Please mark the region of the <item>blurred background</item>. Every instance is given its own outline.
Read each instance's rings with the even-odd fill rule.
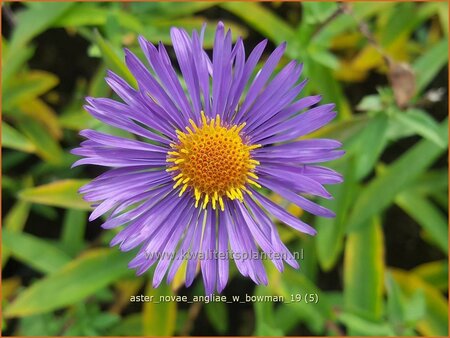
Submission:
[[[448,3],[399,3],[370,1],[344,4],[302,2],[231,3],[199,2],[169,3],[2,3],[2,335],[267,335],[403,335],[448,336],[448,120]],[[108,68],[135,84],[124,64],[122,48],[126,46],[141,56],[137,42],[139,33],[153,42],[164,41],[173,57],[169,36],[169,27],[200,28],[203,22],[208,22],[205,45],[210,50],[218,19],[233,30],[233,39],[243,35],[247,53],[263,38],[271,40],[264,58],[283,40],[289,43],[280,67],[294,58],[304,63],[303,77],[310,81],[303,95],[321,93],[324,103],[337,103],[338,118],[330,125],[310,136],[341,139],[348,155],[329,164],[345,176],[343,185],[329,187],[336,199],[319,202],[338,213],[335,219],[314,218],[275,195],[269,196],[318,229],[318,235],[310,238],[279,223],[280,234],[291,250],[304,252],[298,272],[288,266],[282,275],[267,261],[269,286],[258,286],[239,275],[231,262],[231,278],[223,295],[285,296],[285,302],[179,303],[130,302],[131,295],[204,295],[201,277],[187,290],[180,274],[173,284],[151,289],[151,271],[138,278],[126,266],[134,253],[121,253],[107,246],[115,231],[101,231],[101,220],[87,223],[89,207],[77,193],[78,188],[103,171],[98,167],[69,168],[76,158],[68,152],[80,143],[78,132],[86,127],[132,138],[130,134],[99,123],[82,110],[84,96],[114,97],[103,79]],[[313,295],[318,302],[305,302],[305,295]]]

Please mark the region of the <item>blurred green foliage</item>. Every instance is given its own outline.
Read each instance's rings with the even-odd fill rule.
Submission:
[[[399,3],[371,1],[346,4],[304,2],[300,4],[219,2],[151,3],[25,3],[21,6],[2,5],[10,24],[10,35],[2,37],[2,97],[3,197],[7,212],[3,216],[2,242],[3,292],[2,331],[12,335],[118,335],[227,334],[282,335],[307,333],[321,335],[448,335],[448,166],[442,160],[448,148],[448,120],[437,121],[446,115],[448,101],[435,84],[438,76],[444,77],[447,85],[448,49],[448,3]],[[134,85],[134,80],[124,64],[122,48],[126,46],[141,56],[136,38],[140,33],[152,41],[170,44],[169,27],[200,28],[203,22],[208,22],[204,45],[212,47],[214,28],[219,16],[236,36],[252,39],[266,37],[274,44],[289,42],[284,63],[296,58],[304,63],[304,77],[310,80],[304,94],[321,93],[325,102],[335,102],[339,113],[337,121],[311,136],[336,138],[343,142],[348,155],[330,165],[344,174],[345,183],[329,188],[335,199],[319,202],[337,212],[336,219],[319,218],[310,220],[319,231],[314,239],[279,226],[283,240],[294,250],[305,249],[305,257],[298,272],[289,268],[281,275],[268,263],[269,286],[254,288],[254,296],[275,295],[286,297],[286,303],[258,302],[237,311],[247,319],[232,329],[230,323],[237,309],[224,303],[194,304],[187,306],[175,302],[130,304],[130,297],[141,293],[149,295],[177,295],[183,281],[180,273],[172,285],[152,290],[148,274],[137,278],[126,266],[132,256],[107,247],[114,231],[87,236],[87,205],[76,192],[92,175],[82,168],[68,169],[75,158],[67,151],[78,144],[77,131],[87,128],[133,136],[95,121],[82,108],[84,96],[112,96],[103,80],[107,69],[112,69]],[[58,104],[59,76],[30,65],[40,41],[52,29],[63,29],[70,36],[79,35],[89,44],[88,57],[99,61],[95,73],[86,81],[80,80],[71,94],[71,103]],[[389,211],[399,207],[412,225],[420,229],[420,238],[437,259],[424,262],[406,262],[401,268],[387,264],[386,251],[393,250],[389,236],[398,229],[398,219],[390,219]],[[318,294],[318,303],[288,302],[296,294]],[[296,215],[306,217],[299,209],[282,201],[279,196],[270,196]],[[198,282],[187,294],[203,295]],[[208,323],[211,331],[200,331],[197,322]],[[382,79],[376,89],[371,83],[374,74]],[[247,283],[232,269],[231,278]],[[23,231],[30,224],[35,222],[34,232]],[[50,229],[51,238],[39,228]],[[347,93],[359,93],[357,101]],[[445,110],[436,114],[437,106]]]

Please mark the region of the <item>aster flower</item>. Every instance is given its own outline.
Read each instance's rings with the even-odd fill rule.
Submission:
[[[241,274],[249,277],[257,284],[267,284],[267,277],[261,259],[254,256],[261,250],[267,253],[278,270],[282,271],[285,263],[298,269],[298,263],[281,240],[274,223],[274,218],[303,233],[313,235],[317,232],[309,225],[292,215],[261,193],[260,188],[265,187],[307,211],[318,216],[333,217],[334,213],[304,196],[332,197],[322,185],[340,183],[343,179],[337,172],[316,164],[342,157],[339,141],[325,139],[298,139],[324,126],[336,116],[333,103],[319,106],[320,96],[298,97],[307,81],[299,81],[303,66],[292,60],[273,77],[274,71],[284,52],[286,45],[282,44],[273,51],[256,75],[252,76],[266,46],[267,39],[258,44],[246,59],[242,38],[232,45],[231,32],[218,23],[211,59],[202,47],[204,26],[200,33],[194,30],[191,36],[183,29],[173,28],[170,35],[185,87],[180,82],[165,47],[161,43],[156,47],[141,36],[138,40],[150,67],[145,66],[131,51],[125,50],[126,65],[137,81],[138,89],[134,89],[115,73],[109,71],[106,81],[123,102],[107,98],[87,98],[86,110],[100,121],[136,135],[136,139],[129,139],[85,129],[79,133],[87,139],[73,153],[83,157],[73,165],[92,164],[111,168],[81,189],[84,198],[95,206],[89,220],[108,215],[102,227],[108,229],[125,226],[110,243],[125,251],[141,246],[140,250],[128,266],[141,275],[157,262],[153,277],[153,286],[158,287],[166,273],[168,282],[172,281],[182,262],[186,260],[185,285],[190,286],[200,266],[206,293],[221,292],[228,282],[229,260],[233,259]]]

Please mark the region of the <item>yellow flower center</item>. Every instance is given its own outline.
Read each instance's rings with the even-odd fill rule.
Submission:
[[[243,200],[243,193],[251,193],[246,187],[247,183],[260,187],[255,181],[259,177],[253,172],[259,162],[251,158],[251,151],[262,145],[247,145],[243,140],[240,133],[245,123],[228,127],[221,124],[220,115],[208,120],[203,112],[201,112],[202,125],[197,126],[193,120],[189,120],[191,125],[186,127],[187,133],[177,130],[178,140],[177,144],[171,144],[173,151],[168,152],[167,162],[171,164],[167,170],[174,173],[173,181],[177,181],[172,188],[180,187],[179,197],[189,188],[193,193],[196,200],[195,206],[198,207],[200,201],[204,210],[210,201],[214,210],[218,204],[224,211],[224,198]]]

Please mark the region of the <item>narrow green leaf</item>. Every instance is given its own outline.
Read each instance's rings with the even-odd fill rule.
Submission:
[[[57,85],[59,80],[56,76],[48,72],[43,71],[33,70],[34,71],[29,71],[23,74],[18,75],[11,80],[7,87],[3,88],[3,109],[8,112],[13,108],[22,103],[25,103],[45,93]]]
[[[259,32],[273,41],[278,44],[286,41],[293,40],[294,36],[294,32],[292,28],[287,25],[285,21],[278,17],[271,11],[260,4],[255,2],[222,2],[219,6],[239,17]]]
[[[137,314],[132,314],[122,318],[120,322],[109,330],[108,335],[113,336],[143,336],[143,330],[142,326],[143,326],[141,315],[140,313],[135,313]]]
[[[214,43],[215,34],[217,22],[213,21],[209,21],[202,17],[186,17],[188,18],[170,19],[157,19],[153,20],[151,25],[147,26],[144,31],[144,36],[154,43],[158,43],[160,41],[167,45],[172,45],[172,42],[170,32],[171,27],[182,27],[189,32],[195,29],[198,31],[201,29],[203,24],[207,24],[204,35],[204,48],[212,48]],[[238,24],[228,21],[223,21],[226,28],[230,28],[233,33],[232,37],[234,41],[240,36],[244,38],[248,35],[247,30]]]
[[[19,198],[25,201],[41,204],[66,208],[73,209],[90,210],[89,204],[82,199],[78,192],[79,188],[88,182],[88,180],[72,179],[67,179],[23,190],[19,194]]]
[[[438,208],[425,198],[419,195],[415,194],[402,193],[396,197],[395,202],[416,221],[417,221],[430,237],[437,246],[446,253],[448,254],[448,223],[446,217],[442,214]]]
[[[61,243],[65,251],[71,255],[74,255],[81,251],[84,246],[84,235],[86,226],[86,222],[87,218],[86,212],[77,210],[68,209],[65,214],[61,238]]]
[[[447,143],[444,137],[440,135],[439,130],[439,125],[429,114],[422,110],[418,109],[410,109],[406,112],[397,112],[393,117],[404,127],[412,129],[416,133],[429,140],[433,142],[437,145],[441,147],[445,148]]]
[[[317,231],[316,240],[316,244],[318,260],[321,267],[324,271],[329,271],[337,262],[343,249],[346,221],[348,217],[348,211],[353,203],[356,191],[355,164],[355,157],[350,155],[343,163],[343,169],[339,170],[343,174],[344,180],[342,184],[331,186],[328,189],[334,198],[330,200],[325,200],[321,201],[321,205],[335,211],[337,216],[334,219],[321,217],[316,219],[316,227]]]
[[[110,69],[117,73],[118,75],[123,76],[125,80],[127,80],[130,85],[136,88],[137,84],[136,80],[119,56],[113,49],[107,41],[102,37],[98,31],[95,31],[94,38],[95,36],[95,41],[101,52],[105,63],[108,67]]]
[[[213,302],[205,304],[205,310],[209,321],[217,332],[220,334],[224,334],[228,329],[228,321],[229,319],[227,306],[222,302]]]
[[[412,270],[412,274],[413,273],[429,284],[443,291],[448,291],[448,262],[445,260],[441,260],[422,264]]]
[[[142,317],[144,333],[145,336],[171,336],[174,334],[177,311],[176,301],[160,301],[160,296],[173,296],[174,294],[173,290],[166,283],[162,283],[159,287],[155,289],[151,286],[151,282],[149,282],[146,291],[146,295],[154,297],[153,301],[145,302],[143,308]]]
[[[131,274],[130,270],[126,267],[131,255],[111,249],[96,249],[88,252],[69,263],[59,270],[39,280],[26,289],[5,309],[4,316],[9,318],[27,316],[34,314],[43,313],[51,311],[76,303],[93,294],[124,276]]]
[[[344,324],[347,328],[349,332],[359,332],[358,336],[359,335],[364,336],[392,336],[396,334],[391,327],[387,323],[379,321],[371,321],[351,313],[343,312],[338,317],[338,321]]]
[[[285,306],[289,306],[292,312],[297,316],[299,321],[303,322],[312,332],[319,335],[324,331],[326,322],[328,318],[332,317],[331,307],[324,296],[323,298],[323,292],[301,272],[291,269],[286,269],[282,274],[271,265],[267,264],[266,267],[269,280],[269,287],[273,290],[274,294],[284,297],[284,302],[290,303]],[[317,304],[305,303],[304,298],[300,301],[295,300],[297,296],[304,297],[307,294],[317,294],[319,298]],[[294,301],[290,298],[294,296]]]
[[[348,230],[353,231],[362,226],[367,225],[368,220],[388,207],[397,195],[426,170],[445,150],[437,146],[432,142],[428,140],[421,140],[406,152],[392,164],[388,166],[384,172],[380,175],[371,180],[361,193],[359,197],[355,202],[354,207],[348,222]],[[448,122],[447,119],[440,124],[439,135],[447,140],[447,134]]]
[[[447,193],[448,189],[448,170],[443,168],[444,169],[431,170],[424,173],[411,183],[405,193],[418,193],[422,195],[433,195],[437,193],[443,192]]]
[[[416,328],[423,336],[448,336],[448,299],[441,294],[438,289],[425,282],[415,275],[399,269],[391,269],[393,276],[402,289],[407,295],[411,295],[418,290],[422,290],[425,296],[426,304],[426,312],[424,318],[417,322],[416,323]]]
[[[48,241],[25,233],[18,233],[5,229],[2,232],[2,246],[8,249],[15,258],[42,273],[50,273],[55,272],[70,261],[70,257]]]
[[[254,302],[255,316],[255,330],[254,332],[255,336],[283,336],[284,334],[281,328],[275,323],[274,318],[274,304],[271,302],[259,301]],[[271,296],[267,289],[263,287],[257,286],[255,291],[254,296],[258,297]]]
[[[127,30],[131,30],[135,32],[141,32],[144,28],[141,22],[135,17],[124,10],[114,9],[110,7],[101,7],[94,3],[76,3],[74,7],[69,11],[65,13],[52,23],[52,27],[75,27],[98,26],[102,26],[106,24],[107,16],[111,14],[115,15],[120,26]]]
[[[4,225],[3,231],[9,231],[13,233],[17,233],[22,232],[29,215],[30,209],[30,203],[23,201],[17,201],[5,217],[3,221],[3,227]],[[6,247],[2,245],[2,266],[4,267],[10,255],[10,250]]]
[[[336,109],[339,119],[345,119],[352,115],[352,110],[343,90],[341,83],[336,78],[333,72],[333,70],[313,60],[312,56],[308,54],[308,55],[301,59],[304,63],[304,75],[310,79],[310,85],[318,92],[320,92],[323,97],[323,102],[326,103],[334,102],[336,105]],[[290,57],[295,57],[294,55],[290,54],[288,49],[288,53]]]
[[[23,48],[26,47],[27,43],[33,38],[44,31],[60,16],[70,9],[75,4],[70,2],[61,3],[55,2],[48,2],[36,7],[30,7],[17,14],[16,19],[16,23],[14,31],[13,31],[7,56],[5,54],[4,64],[9,64],[9,60],[15,58],[16,54]]]
[[[33,143],[22,134],[4,121],[2,121],[2,146],[5,147],[25,152],[29,153],[33,153],[36,149]]]
[[[449,4],[446,2],[443,2],[438,4],[439,7],[438,12],[438,13],[442,28],[442,31],[446,37],[448,37],[449,27],[449,18],[448,14],[449,10]]]
[[[18,120],[17,126],[22,133],[32,142],[36,150],[36,154],[40,156],[43,160],[47,161],[52,164],[57,165],[62,164],[63,152],[62,148],[59,144],[44,127],[42,124],[32,119],[22,116],[16,119]]]
[[[185,17],[214,6],[219,3],[212,1],[205,1],[201,2],[153,2],[143,4],[144,3],[139,3],[135,4],[131,3],[132,8],[138,16],[144,10],[145,17],[148,17],[149,23],[153,22],[153,20],[162,18],[167,19],[171,19],[181,17]]]
[[[393,7],[389,14],[386,24],[381,27],[381,41],[382,46],[389,46],[392,42],[396,40],[400,37],[404,37],[411,31],[415,24],[415,20],[411,19],[415,17],[415,11],[417,10],[414,3],[405,2],[400,4],[400,3]]]
[[[382,313],[384,273],[384,241],[381,226],[378,220],[372,220],[368,225],[348,235],[345,247],[344,266],[344,303],[346,311],[360,315],[368,320],[377,321],[381,320]],[[364,333],[355,331],[351,333],[359,335]]]
[[[413,66],[416,76],[416,87],[418,93],[422,92],[434,78],[437,74],[448,62],[448,38],[444,38],[429,49],[414,62]]]
[[[339,15],[339,16],[330,22],[314,35],[313,40],[319,42],[323,45],[329,45],[333,38],[347,31],[357,27],[358,21],[362,20],[366,21],[379,13],[384,13],[392,7],[395,6],[395,3],[383,2],[368,2],[355,2],[351,3],[351,6],[354,18],[348,14]]]
[[[303,14],[302,19],[305,20],[309,24],[314,24],[323,22],[338,9],[338,5],[333,2],[302,2],[303,10]]]
[[[17,50],[17,54],[12,58],[8,58],[8,67],[3,67],[1,76],[2,82],[2,87],[6,89],[9,85],[9,82],[13,75],[16,75],[19,70],[24,66],[25,62],[31,58],[34,54],[35,49],[31,46],[27,46]],[[7,49],[4,49],[3,56],[7,55]]]
[[[368,115],[364,114],[358,114],[360,115],[353,116],[352,119],[346,120],[335,121],[313,133],[310,134],[306,137],[311,138],[319,138],[323,137],[336,139],[344,143],[351,139],[354,135],[363,130],[372,119]]]
[[[384,114],[378,114],[371,119],[363,129],[352,137],[344,144],[344,148],[347,152],[346,156],[354,155],[355,165],[355,176],[359,181],[372,172],[374,166],[381,155],[387,144],[387,139],[386,134],[388,122],[388,117]]]

